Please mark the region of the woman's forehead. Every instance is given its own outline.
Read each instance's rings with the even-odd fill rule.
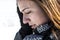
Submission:
[[[17,0],[17,2],[26,1],[33,1],[31,0]]]
[[[32,1],[30,0],[16,0],[19,1]]]
[[[19,6],[21,10],[25,8],[29,8],[27,7],[31,8],[36,7],[33,5],[37,5],[32,1],[23,1],[19,2],[19,3],[18,7]]]
[[[28,1],[21,1],[21,3],[20,1],[18,5],[20,9],[20,11],[24,9],[25,8],[31,7],[30,6],[30,2]]]

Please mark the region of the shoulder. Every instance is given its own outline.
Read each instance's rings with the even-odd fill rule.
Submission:
[[[17,32],[15,37],[14,40],[22,40],[22,38],[19,32]]]
[[[27,36],[22,40],[42,40],[43,36],[42,35],[32,34]]]
[[[32,34],[27,36],[22,40],[55,40],[55,38],[52,33],[50,36],[45,36],[34,34]]]

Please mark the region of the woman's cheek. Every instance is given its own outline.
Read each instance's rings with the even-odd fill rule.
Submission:
[[[34,23],[36,23],[38,20],[38,18],[36,14],[32,14],[30,17],[31,21]]]

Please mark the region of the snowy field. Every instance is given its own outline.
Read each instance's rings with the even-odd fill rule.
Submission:
[[[14,38],[17,31],[18,33],[18,29],[19,30],[21,26],[20,25],[19,18],[17,13],[16,4],[16,0],[0,0],[0,40],[14,40]]]

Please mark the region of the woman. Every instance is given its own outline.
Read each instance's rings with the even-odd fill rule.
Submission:
[[[18,9],[19,9],[21,13],[20,14],[18,10],[18,12],[21,20],[20,19],[21,23],[21,27],[22,26],[18,33],[16,35],[15,40],[59,40],[60,36],[59,33],[60,35],[60,4],[59,0],[17,0]]]

